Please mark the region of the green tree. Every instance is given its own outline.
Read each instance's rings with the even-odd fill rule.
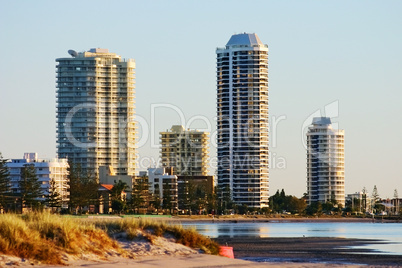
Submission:
[[[21,170],[21,178],[19,182],[20,194],[21,207],[21,211],[23,212],[23,208],[27,206],[33,208],[38,207],[39,202],[39,198],[42,196],[41,185],[36,174],[35,166],[32,164],[26,164]]]
[[[161,201],[159,185],[160,184],[156,184],[155,187],[153,195],[152,193],[151,201],[150,203],[153,208],[157,211],[161,208],[161,204],[162,200]]]
[[[309,215],[321,215],[322,213],[322,204],[319,202],[312,202],[311,204],[307,206],[306,210],[306,214]]]
[[[126,206],[126,200],[127,199],[123,198],[122,193],[128,189],[129,188],[127,184],[125,183],[120,180],[116,183],[115,183],[111,191],[112,209],[116,212],[121,213],[125,210]]]
[[[207,208],[209,213],[216,213],[217,205],[217,196],[215,191],[214,191],[211,193],[207,194]]]
[[[331,212],[334,208],[334,204],[332,202],[328,201],[324,202],[326,203],[322,203],[322,211],[325,213],[331,213]]]
[[[377,186],[375,184],[372,193],[372,206],[373,208],[375,213],[382,211],[384,207],[380,202],[380,196],[378,192]]]
[[[379,195],[377,188],[377,187],[375,184],[372,192],[372,199],[375,203],[379,201],[380,198]]]
[[[186,191],[187,193],[187,198],[185,207],[193,212],[200,211],[206,209],[208,209],[208,202],[216,202],[213,200],[214,196],[210,194],[210,201],[209,199],[206,188],[206,184],[204,183],[195,183],[192,181],[190,179],[186,185],[187,187]]]
[[[294,196],[291,196],[288,201],[289,202],[288,211],[290,211],[292,213],[296,213],[303,214],[307,206],[306,201],[302,198],[298,198]]]
[[[283,188],[281,192],[280,193],[278,189],[275,194],[276,195],[271,196],[269,200],[272,211],[275,212],[280,213],[287,210],[286,203],[286,196],[284,191]]]
[[[217,193],[218,199],[218,211],[222,214],[227,214],[228,210],[233,209],[234,205],[234,204],[231,197],[231,191],[228,185],[223,188],[221,187],[216,188],[218,189]]]
[[[0,209],[6,207],[7,202],[7,198],[10,194],[10,180],[11,182],[9,170],[7,166],[7,160],[3,158],[1,152],[0,154]]]
[[[130,207],[136,211],[138,212],[142,210],[143,211],[145,211],[149,207],[151,199],[151,194],[149,190],[149,186],[148,177],[146,176],[141,176],[143,177],[136,178],[134,181],[132,193],[131,198],[129,202]]]
[[[119,181],[115,183],[111,191],[111,198],[115,200],[123,200],[122,194],[123,192],[128,190],[129,188],[127,184],[128,183],[122,182],[120,179]]]
[[[280,193],[278,189],[275,195],[274,195],[270,197],[269,201],[271,210],[274,212],[283,213],[281,212],[285,211],[293,213],[303,213],[307,205],[306,204],[305,200],[302,198],[298,198],[294,196],[290,195],[286,195],[284,189],[282,189]]]
[[[50,184],[49,190],[49,194],[47,195],[46,202],[51,209],[52,207],[52,209],[61,207],[62,203],[62,198],[59,192],[58,191],[56,183],[54,179],[51,179]]]
[[[125,210],[126,206],[126,204],[123,200],[119,199],[112,199],[112,203],[111,206],[113,211],[117,213],[121,213]]]
[[[92,176],[91,174],[87,174],[82,171],[81,166],[70,162],[68,171],[69,175],[70,197],[70,210],[75,210],[75,212],[82,212],[83,208],[96,203],[97,201],[97,194],[99,186],[96,177]]]

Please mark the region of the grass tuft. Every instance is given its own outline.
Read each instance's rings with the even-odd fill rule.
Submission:
[[[110,234],[121,232],[126,232],[128,239],[134,239],[138,234],[138,230],[141,230],[153,235],[146,235],[146,238],[152,243],[152,236],[162,236],[166,234],[173,235],[178,243],[194,248],[199,248],[206,253],[215,255],[219,254],[219,244],[204,236],[196,232],[195,229],[186,229],[179,225],[170,225],[163,221],[151,220],[147,219],[125,218],[124,219],[115,221],[99,221],[95,223],[98,227],[105,229]]]
[[[124,256],[126,252],[120,248],[116,240],[110,239],[116,234],[125,233],[127,238],[131,240],[141,235],[152,243],[156,237],[161,236],[168,235],[175,238],[176,242],[194,248],[198,248],[209,254],[218,254],[219,250],[219,245],[215,242],[204,236],[199,234],[193,229],[185,229],[179,225],[171,225],[162,221],[133,218],[127,218],[119,220],[92,220],[63,217],[48,213],[30,213],[25,215],[7,214],[0,215],[0,253],[12,255],[37,261],[48,264],[63,264],[62,257],[65,253],[76,255],[81,254],[92,253],[102,257],[111,252],[115,252]]]
[[[61,257],[63,253],[75,254],[86,253],[91,253],[101,255],[110,250],[114,250],[123,253],[116,241],[112,240],[104,231],[87,222],[66,218],[47,213],[30,213],[25,215],[6,214],[0,215],[0,252],[5,254],[14,255],[23,258],[33,259],[48,264],[63,264]]]

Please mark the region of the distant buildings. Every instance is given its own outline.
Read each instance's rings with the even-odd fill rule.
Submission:
[[[148,180],[150,188],[150,191],[155,197],[157,200],[159,197],[161,207],[163,207],[172,210],[178,210],[178,180],[177,176],[172,174],[173,170],[172,168],[168,169],[162,168],[148,168]]]
[[[313,118],[312,126],[309,127],[307,134],[307,185],[308,203],[317,202],[324,203],[333,200],[345,207],[345,199],[344,146],[344,130],[336,130],[332,128],[330,118],[324,117]]]
[[[82,169],[92,174],[97,174],[99,166],[112,166],[117,175],[135,175],[135,154],[134,97],[134,74],[135,62],[131,59],[125,60],[115,53],[111,53],[106,49],[95,48],[85,52],[68,51],[72,57],[56,59],[57,85],[57,152],[59,158],[67,158],[75,164],[80,164]]]
[[[183,126],[177,125],[172,126],[171,131],[160,132],[161,140],[161,151],[162,167],[173,167],[176,175],[181,176],[206,176],[208,172],[208,133],[195,130],[185,130]]]
[[[11,194],[18,196],[21,192],[20,185],[22,169],[28,165],[33,165],[39,182],[41,183],[41,189],[42,195],[37,201],[45,201],[50,192],[51,186],[51,181],[54,181],[55,189],[59,195],[62,207],[67,209],[69,198],[68,173],[68,166],[67,159],[39,159],[37,153],[25,153],[23,159],[11,159],[11,162],[7,162],[7,167],[9,168],[11,181]]]
[[[352,194],[347,194],[345,200],[346,203],[350,203],[352,210],[361,213],[368,212],[372,212],[373,208],[372,207],[373,204],[371,196],[366,193],[360,192],[356,192]]]
[[[95,210],[97,213],[102,214],[108,214],[113,212],[112,201],[112,193],[114,186],[114,184],[103,184],[101,183],[98,189],[98,202],[99,202]],[[122,191],[121,194],[121,199],[122,201],[126,201],[127,195],[126,191]]]
[[[127,185],[127,195],[130,199],[131,197],[131,193],[133,186],[133,176],[129,175],[117,175],[112,166],[100,166],[99,169],[99,183],[102,184],[109,185],[113,185],[121,181]]]
[[[232,36],[224,48],[216,49],[217,59],[217,121],[218,185],[222,190],[230,190],[231,199],[237,204],[257,208],[267,207],[269,195],[268,152],[268,46],[262,43],[256,34],[243,33]]]
[[[192,203],[196,200],[202,200],[204,203],[207,199],[209,195],[210,197],[214,192],[214,176],[178,176],[178,206],[180,210],[186,210],[191,209],[191,206],[195,207]],[[196,209],[204,209],[198,206]]]

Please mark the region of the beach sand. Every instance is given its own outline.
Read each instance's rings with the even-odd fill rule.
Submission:
[[[247,244],[240,244],[233,241],[229,242],[235,246],[235,256],[238,259],[231,259],[226,257],[203,254],[197,251],[176,243],[164,238],[160,238],[152,244],[148,242],[140,240],[136,241],[120,241],[121,247],[131,253],[130,258],[124,257],[109,253],[104,256],[99,256],[92,254],[81,254],[81,256],[64,256],[63,258],[67,265],[71,267],[88,267],[101,268],[122,266],[127,267],[135,267],[148,268],[155,267],[163,268],[222,267],[287,267],[291,268],[308,267],[359,267],[359,265],[346,265],[343,263],[312,263],[307,261],[299,262],[288,262],[284,261],[278,262],[256,262],[239,259],[239,257],[250,255],[248,254],[242,255],[241,252],[246,252],[242,247]],[[62,266],[40,264],[40,263],[15,257],[0,255],[0,267],[25,267],[29,266],[44,267],[64,267]],[[246,241],[246,243],[257,244],[256,239]],[[262,243],[260,248],[261,250],[265,247]]]
[[[197,268],[240,267],[267,267],[276,268],[283,267],[287,268],[322,267],[362,267],[358,265],[335,264],[309,263],[291,263],[281,262],[261,263],[237,259],[232,259],[224,257],[202,254],[190,254],[192,255],[180,256],[151,256],[134,259],[113,258],[108,261],[96,262],[84,262],[82,261],[73,263],[71,267],[79,267],[81,266],[99,268],[118,267],[122,266],[126,267],[156,268]]]
[[[367,243],[381,243],[381,241],[354,239],[326,238],[259,238],[242,237],[238,238],[220,238],[216,240],[222,244],[227,244],[233,247],[236,259],[198,253],[194,250],[175,243],[166,239],[160,239],[153,244],[143,241],[122,241],[120,246],[132,253],[130,259],[116,255],[112,255],[101,257],[92,254],[65,258],[66,264],[71,267],[87,267],[102,268],[119,266],[148,268],[155,267],[171,268],[220,267],[287,267],[291,268],[312,267],[363,267],[384,267],[397,266],[402,263],[402,256],[378,255],[368,255],[361,251],[345,250],[343,247],[363,245]],[[51,265],[45,265],[20,259],[16,257],[0,256],[0,267],[23,267],[28,266],[51,267],[62,267]],[[268,259],[270,262],[257,262],[243,259],[241,258]]]
[[[116,254],[106,253],[103,257],[84,253],[79,256],[65,256],[64,260],[69,267],[114,267],[119,266],[148,268],[153,267],[163,268],[200,267],[287,267],[292,268],[311,267],[386,267],[402,265],[402,256],[394,255],[366,254],[370,252],[362,250],[351,250],[349,246],[360,246],[368,244],[385,242],[374,240],[352,239],[317,237],[274,238],[236,237],[237,238],[221,237],[215,240],[222,245],[233,246],[235,259],[199,253],[198,251],[176,243],[171,238],[157,238],[152,244],[145,240],[128,241],[117,237],[122,248],[129,252],[130,258],[120,256]],[[281,218],[239,218],[227,218],[213,219],[217,221],[239,222],[246,221],[274,221],[278,220],[303,221],[366,221],[370,219],[332,218],[328,219],[304,218],[291,219]],[[62,266],[46,265],[16,257],[0,255],[0,267],[23,267],[27,266],[48,267],[64,267]],[[179,223],[184,222],[211,221],[211,219],[195,219],[171,218],[167,222]],[[269,262],[255,262],[264,260]]]

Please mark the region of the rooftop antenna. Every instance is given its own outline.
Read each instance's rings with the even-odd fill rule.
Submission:
[[[77,57],[78,55],[78,53],[74,50],[70,50],[72,49],[68,50],[68,53],[73,57]]]

